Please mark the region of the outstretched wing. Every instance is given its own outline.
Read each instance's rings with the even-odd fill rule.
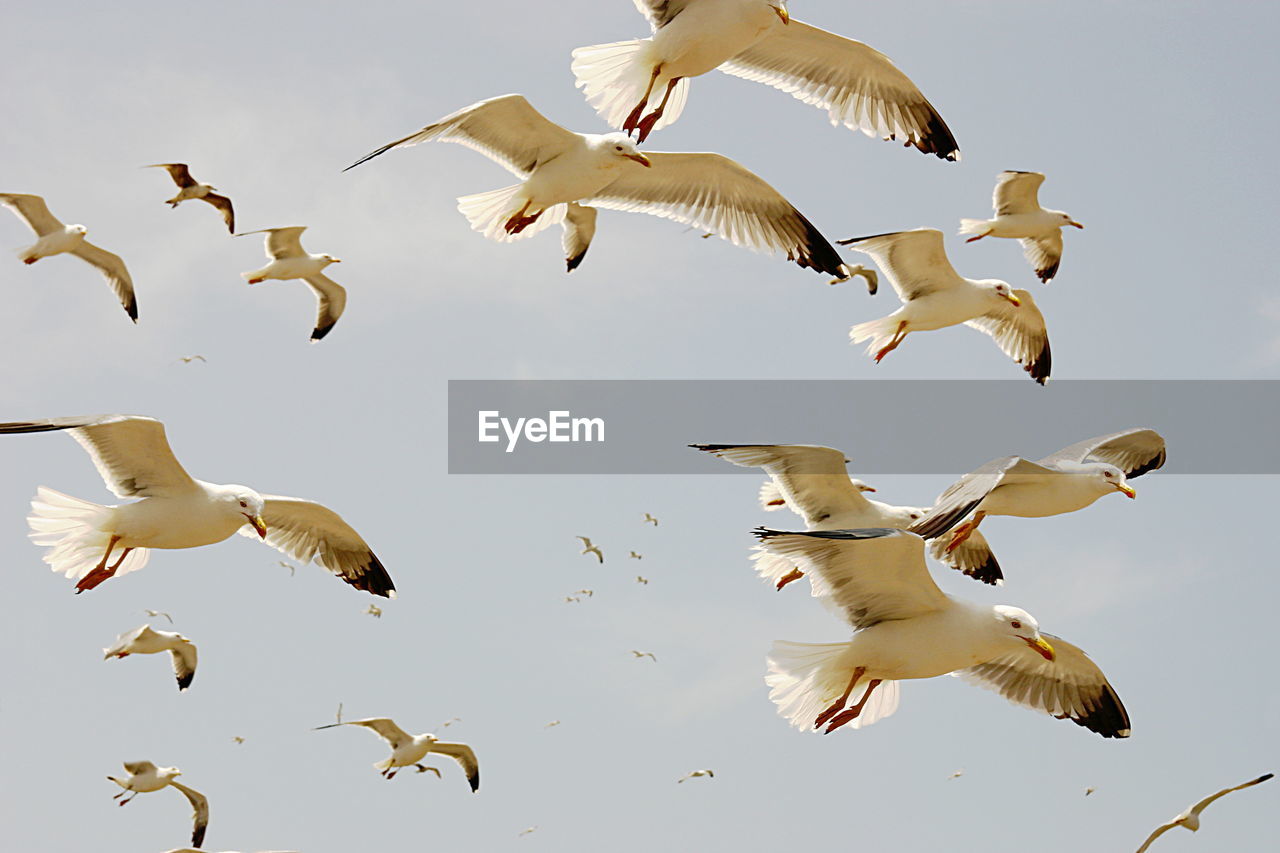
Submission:
[[[922,519],[910,527],[910,531],[930,539],[940,536],[962,520],[993,490],[1000,485],[1007,475],[1025,477],[1053,476],[1055,472],[1039,464],[1028,461],[1018,456],[1008,456],[988,462],[966,475],[946,489],[938,498],[934,505]]]
[[[596,230],[596,224],[598,211],[594,208],[574,203],[569,203],[562,223],[563,233],[562,243],[566,258],[567,271],[571,272],[579,266],[587,253]]]
[[[1032,213],[1041,210],[1038,198],[1038,190],[1046,177],[1041,173],[1011,170],[1000,173],[993,194],[993,207],[997,216],[1005,216]]]
[[[887,276],[901,300],[907,302],[954,286],[962,281],[947,257],[942,232],[935,229],[918,229],[910,231],[888,233],[837,241],[872,257]]]
[[[170,650],[173,670],[178,684],[179,690],[184,691],[188,689],[193,681],[197,665],[198,655],[196,646],[189,641],[181,641]]]
[[[178,790],[187,798],[193,808],[193,829],[191,841],[192,845],[199,849],[202,845],[209,821],[209,807],[207,798],[201,793],[176,781],[170,781],[169,785]]]
[[[841,451],[828,447],[809,445],[708,445],[691,445],[740,466],[763,468],[770,476],[785,504],[803,517],[807,525],[818,525],[834,515],[855,512],[868,512],[871,504],[851,481],[846,469],[846,457]]]
[[[227,197],[219,194],[209,193],[202,197],[202,200],[208,203],[218,209],[230,233],[235,234],[235,216],[233,206],[231,200]]]
[[[313,291],[317,299],[317,317],[316,324],[310,338],[314,342],[323,339],[331,330],[343,313],[346,302],[346,289],[321,273],[316,273],[304,279]]]
[[[965,325],[989,335],[1004,353],[1020,365],[1038,383],[1043,385],[1050,376],[1052,361],[1046,323],[1030,292],[1023,290],[1013,290],[1013,294],[1021,304],[1016,306],[1002,299],[998,306],[985,314],[967,321]]]
[[[166,164],[152,164],[147,168],[162,168],[166,170],[176,185],[180,188],[184,188],[193,186],[197,183],[191,175],[187,164],[179,163],[168,163]]]
[[[10,209],[21,219],[40,237],[64,229],[64,224],[51,214],[44,199],[38,195],[24,194],[7,194],[0,194],[0,204]]]
[[[1054,227],[1050,232],[1040,237],[1020,239],[1026,260],[1036,272],[1037,276],[1043,283],[1047,283],[1055,277],[1059,269],[1064,248],[1062,230]]]
[[[1101,462],[1114,465],[1123,471],[1127,479],[1132,479],[1163,466],[1166,460],[1165,439],[1156,431],[1144,428],[1134,428],[1081,441],[1060,450],[1039,461],[1041,465],[1050,466],[1061,461],[1080,462]]]
[[[131,277],[122,259],[117,255],[86,241],[82,241],[71,253],[98,269],[105,278],[130,318],[136,323],[138,315],[136,298]]]
[[[464,771],[472,791],[476,792],[479,787],[479,771],[478,762],[472,749],[467,744],[442,742],[437,741],[431,745],[431,751],[451,756],[458,762]]]
[[[368,728],[384,740],[394,750],[398,749],[404,744],[412,740],[412,736],[401,729],[390,718],[368,718],[360,720],[346,721],[319,727],[323,729],[346,725],[354,725]]]

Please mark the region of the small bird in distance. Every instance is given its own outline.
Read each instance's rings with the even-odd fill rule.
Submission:
[[[1162,825],[1152,832],[1136,853],[1144,853],[1157,838],[1172,828],[1180,826],[1195,833],[1200,827],[1200,815],[1205,808],[1223,796],[1261,783],[1273,778],[1274,773],[1268,773],[1255,779],[1233,787],[1229,787],[1199,801],[1171,820]]]
[[[714,778],[714,772],[709,769],[703,769],[699,770],[695,770],[688,773],[684,776],[677,780],[677,783],[682,783],[690,779],[703,777]]]
[[[600,548],[592,543],[588,537],[582,536],[576,536],[583,543],[584,547],[580,554],[585,555],[590,554],[594,554],[602,565],[604,561],[604,557]]]
[[[631,653],[635,658],[640,659],[647,657],[656,663],[657,659],[653,653],[649,652],[643,652],[636,650],[631,650]]]
[[[174,210],[183,202],[189,200],[203,200],[219,211],[229,232],[235,234],[235,218],[232,202],[228,197],[215,193],[216,188],[208,184],[199,182],[192,177],[186,164],[180,163],[169,163],[165,164],[151,164],[142,168],[162,168],[166,170],[180,191],[175,196],[165,202]]]

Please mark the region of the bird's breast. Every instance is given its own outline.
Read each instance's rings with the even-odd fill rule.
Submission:
[[[146,498],[135,503],[122,505],[115,510],[113,532],[121,537],[120,546],[160,549],[179,549],[203,546],[223,541],[233,535],[245,523],[244,519],[230,516],[222,511],[220,507],[205,500],[201,496],[190,498]]]
[[[759,0],[704,0],[700,3],[691,4],[653,37],[653,61],[662,64],[661,81],[704,74],[718,67],[771,33],[775,27],[783,26],[775,11]]]

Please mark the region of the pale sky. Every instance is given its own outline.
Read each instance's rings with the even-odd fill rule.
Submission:
[[[573,130],[605,131],[572,82],[571,48],[646,35],[647,25],[626,0],[310,3],[104,4],[73,1],[6,6],[0,192],[34,192],[131,266],[141,318],[134,328],[93,271],[66,257],[27,267],[1,256],[0,421],[113,411],[157,416],[193,476],[320,500],[344,515],[375,548],[402,593],[378,621],[361,612],[373,600],[311,566],[290,577],[275,552],[240,537],[210,548],[154,554],[147,568],[80,596],[43,565],[23,520],[37,484],[103,503],[113,501],[82,451],[64,435],[6,436],[0,448],[0,551],[6,567],[0,731],[0,834],[7,848],[55,853],[151,853],[185,845],[190,810],[175,792],[152,793],[119,810],[106,777],[128,759],[176,765],[212,802],[207,849],[555,851],[764,850],[822,845],[907,850],[1134,850],[1153,827],[1211,791],[1277,769],[1280,702],[1273,675],[1274,536],[1266,526],[1277,478],[1150,475],[1136,482],[1138,501],[1110,498],[1069,517],[984,523],[1009,580],[997,591],[933,567],[947,593],[1027,608],[1046,630],[1084,647],[1107,673],[1133,718],[1133,738],[1111,742],[948,677],[904,684],[898,714],[871,727],[825,737],[793,731],[768,701],[763,660],[773,640],[837,642],[849,631],[798,587],[774,594],[746,562],[751,527],[800,523],[755,509],[756,476],[447,477],[444,437],[446,380],[571,378],[1012,379],[1032,383],[983,336],[964,328],[913,336],[878,367],[847,341],[848,327],[897,307],[887,285],[875,296],[655,218],[606,211],[583,267],[566,276],[557,232],[502,246],[471,232],[454,199],[512,183],[502,168],[462,146],[424,145],[340,173],[364,153],[476,100],[515,91]],[[645,146],[654,150],[715,150],[741,161],[786,194],[830,239],[924,226],[941,228],[958,271],[1032,289],[1049,322],[1056,378],[1276,379],[1280,360],[1269,202],[1274,193],[1275,6],[1197,2],[792,2],[794,17],[865,41],[891,56],[937,106],[961,144],[957,165],[829,126],[824,114],[781,93],[721,74],[696,79],[684,117]],[[310,346],[314,300],[301,282],[245,286],[238,273],[263,264],[260,238],[230,239],[207,205],[168,209],[169,177],[137,166],[174,159],[234,198],[241,229],[308,224],[304,247],[345,259],[330,272],[351,294],[347,312],[326,341]],[[1042,202],[1077,217],[1057,280],[1040,286],[1012,242],[955,239],[959,217],[987,217],[995,174],[1007,168],[1045,171]],[[439,733],[474,745],[483,785],[473,796],[456,768],[384,782],[371,767],[387,748],[367,731],[314,731],[343,702],[347,717],[390,716],[416,733],[462,718]],[[1175,830],[1159,840],[1160,852],[1262,849],[1279,790],[1263,785],[1213,806],[1198,836]],[[179,696],[163,658],[102,662],[101,648],[146,619],[142,608],[168,610],[201,651],[193,688]],[[942,475],[875,477],[881,499],[926,505],[952,478]],[[808,414],[788,434],[758,435],[741,422],[687,440],[805,442],[814,429]],[[33,242],[19,220],[0,210],[0,248]],[[1135,425],[1121,412],[1100,413],[1097,433]],[[577,554],[580,533],[605,549],[605,565]],[[1056,450],[1030,436],[1007,452],[1038,456]],[[597,594],[572,605],[563,596],[586,586]],[[715,779],[674,780],[706,766]],[[986,461],[962,455],[952,474]]]

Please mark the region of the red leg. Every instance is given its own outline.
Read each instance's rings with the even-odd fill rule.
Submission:
[[[652,71],[651,76],[647,89],[642,99],[628,116],[623,125],[623,130],[629,134],[636,128],[639,123],[657,80],[660,75],[662,66],[657,64]]]
[[[783,577],[777,582],[776,588],[779,592],[787,585],[805,576],[803,572],[797,569],[793,569],[792,571]]]
[[[875,688],[882,683],[878,678],[870,681],[867,689],[863,696],[855,706],[833,718],[824,734],[830,734],[835,730],[855,720],[860,714]]]
[[[814,728],[819,728],[842,709],[847,702],[848,698],[857,682],[865,672],[865,667],[857,667],[854,671],[849,683],[844,692],[839,699],[819,715],[815,721]]]
[[[986,514],[984,511],[978,511],[974,516],[972,520],[961,525],[956,528],[946,548],[946,553],[950,554],[967,540],[977,529]]]
[[[86,590],[94,588],[114,575],[119,563],[109,569],[105,567],[112,551],[121,537],[117,535],[112,535],[103,558],[97,566],[76,584],[76,590],[77,594]]]
[[[975,242],[984,238],[988,234],[982,234],[969,238],[964,242],[969,243]]]
[[[682,78],[673,78],[668,84],[663,99],[655,111],[641,121],[637,127],[638,133],[638,142],[643,143],[657,122],[662,116],[669,99],[676,85]]]
[[[877,364],[890,352],[897,348],[905,338],[906,334],[906,322],[902,321],[899,325],[898,329],[888,345],[877,352],[874,359]]]

